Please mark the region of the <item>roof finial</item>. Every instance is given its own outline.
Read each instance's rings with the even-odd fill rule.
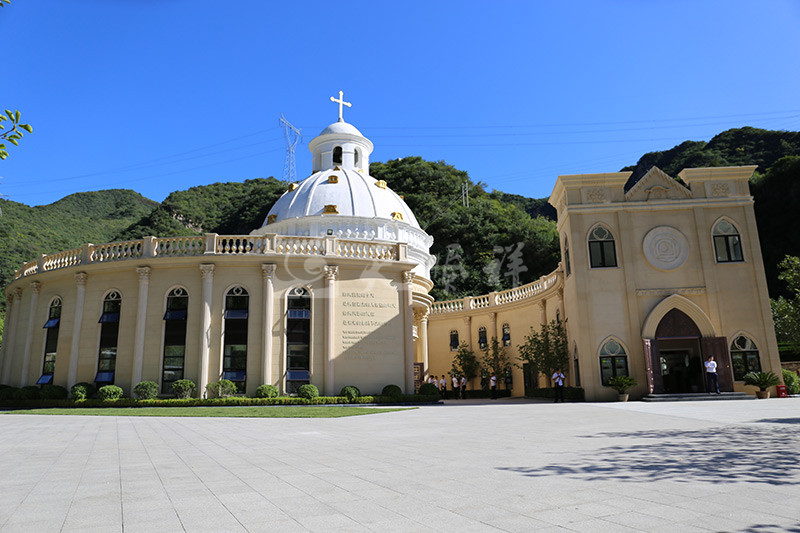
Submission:
[[[342,113],[343,111],[343,105],[350,107],[352,107],[352,104],[343,100],[343,91],[339,90],[339,98],[338,100],[333,97],[330,97],[331,101],[339,104],[339,117],[338,122],[344,122]]]

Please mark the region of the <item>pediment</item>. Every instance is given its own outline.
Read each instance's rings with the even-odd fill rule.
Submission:
[[[678,200],[692,198],[691,192],[685,187],[657,167],[654,166],[625,194],[626,201],[644,201],[669,199]]]

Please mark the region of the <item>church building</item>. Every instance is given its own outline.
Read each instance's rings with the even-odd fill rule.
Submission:
[[[338,119],[309,143],[313,167],[312,176],[291,185],[270,210],[263,225],[247,235],[156,237],[83,247],[46,255],[23,265],[5,291],[8,307],[0,359],[0,383],[16,386],[53,383],[68,388],[79,381],[120,385],[128,395],[140,380],[156,381],[164,395],[178,378],[195,380],[202,395],[207,383],[228,378],[249,396],[262,384],[272,384],[288,395],[307,382],[316,385],[324,395],[336,395],[345,385],[356,385],[364,394],[379,393],[385,385],[396,384],[409,394],[429,375],[449,375],[454,353],[463,342],[478,354],[496,337],[514,362],[526,334],[555,319],[566,325],[569,349],[568,384],[584,388],[587,401],[612,400],[616,395],[607,385],[611,376],[630,375],[639,382],[632,395],[704,392],[703,361],[711,354],[717,359],[722,391],[752,391],[741,380],[749,370],[771,370],[780,376],[780,366],[748,180],[756,167],[685,169],[674,179],[655,167],[626,191],[631,172],[559,176],[549,201],[557,210],[562,260],[557,269],[534,282],[503,291],[435,303],[430,296],[433,239],[423,231],[403,198],[368,173],[373,144],[343,118],[340,92]],[[503,381],[516,397],[540,381],[515,366]]]

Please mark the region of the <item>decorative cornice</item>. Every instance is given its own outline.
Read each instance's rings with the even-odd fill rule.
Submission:
[[[149,281],[150,277],[151,269],[151,267],[147,266],[143,266],[141,267],[137,267],[136,270],[137,273],[140,281]]]
[[[42,284],[41,283],[37,281],[33,281],[30,285],[32,290],[35,295],[39,295],[41,292],[41,288]]]
[[[276,264],[263,264],[261,265],[263,280],[272,280],[276,271]]]
[[[700,287],[665,288],[636,289],[636,296],[668,296],[676,294],[681,295],[691,295],[706,294],[706,287]]]
[[[324,271],[325,279],[329,281],[335,281],[338,277],[338,266],[328,265],[324,265]]]
[[[199,266],[201,273],[201,278],[205,280],[206,279],[213,279],[213,276],[215,268],[215,264],[201,264]]]
[[[85,286],[87,282],[88,278],[88,274],[85,272],[79,272],[75,274],[75,280],[77,285],[80,286]]]

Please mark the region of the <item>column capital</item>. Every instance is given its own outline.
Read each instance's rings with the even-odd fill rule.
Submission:
[[[22,300],[23,290],[22,288],[18,288],[14,291],[17,300]]]
[[[262,264],[261,267],[264,280],[272,280],[276,271],[276,264]]]
[[[414,322],[417,323],[427,322],[429,313],[429,310],[426,308],[417,308],[413,310]]]
[[[145,281],[149,280],[151,272],[151,267],[147,266],[136,267],[136,271],[139,277],[140,282],[141,281]]]
[[[469,316],[465,316],[467,317],[463,317],[464,322],[467,327],[469,327],[471,323],[471,317]]]
[[[41,292],[41,286],[42,286],[41,282],[37,281],[33,281],[30,285],[32,290],[35,295],[39,295]]]
[[[338,278],[338,266],[326,265],[324,266],[325,278],[326,280],[333,281]]]
[[[403,272],[402,273],[402,280],[404,284],[411,284],[414,280],[416,276],[413,272],[414,271],[405,271]]]
[[[85,272],[79,272],[75,274],[75,280],[77,285],[80,286],[85,286],[87,282],[88,278],[88,274]]]
[[[487,315],[490,320],[495,320],[497,313],[495,312],[491,312],[487,314]]]
[[[213,279],[213,276],[215,268],[215,264],[202,264],[199,266],[201,274],[202,279]]]
[[[541,311],[544,311],[546,307],[546,305],[545,300],[541,300],[537,302],[538,309]]]

